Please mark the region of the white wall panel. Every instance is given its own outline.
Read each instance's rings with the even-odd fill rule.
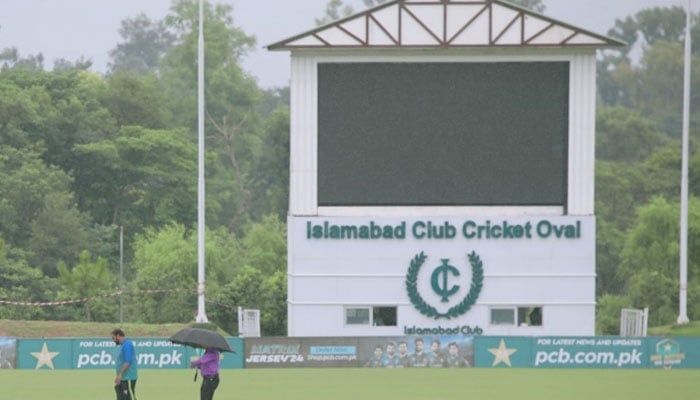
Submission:
[[[362,336],[403,335],[405,327],[416,326],[420,327],[461,325],[478,326],[490,335],[593,335],[595,323],[595,226],[594,207],[595,85],[595,51],[591,49],[501,49],[497,52],[487,49],[382,51],[377,49],[348,51],[297,50],[292,53],[291,96],[290,191],[288,227],[288,332],[290,336]],[[563,61],[570,64],[568,193],[566,207],[317,207],[317,65],[321,62],[466,62]],[[426,300],[439,302],[430,291],[430,273],[444,257],[470,279],[472,269],[466,255],[474,251],[483,263],[483,288],[475,304],[465,314],[451,320],[424,317],[414,306],[406,294],[406,275],[412,258],[423,251],[428,257],[421,269],[420,293]],[[420,239],[412,236],[411,227],[416,221],[431,221],[438,225],[444,223],[461,227],[465,220],[520,223],[548,220],[557,225],[580,225],[579,237],[568,239],[545,237],[513,240],[465,238],[461,233],[450,239]],[[407,237],[403,239],[341,240],[310,238],[307,232],[308,223],[321,224],[325,221],[335,224],[364,224],[370,221],[385,225],[407,223]],[[397,327],[346,326],[344,322],[344,307],[354,305],[396,305],[399,321]],[[544,312],[544,327],[523,327],[490,325],[490,307],[526,305],[542,305]],[[489,35],[469,33],[469,40],[487,40]],[[469,285],[463,282],[457,296],[466,296]]]

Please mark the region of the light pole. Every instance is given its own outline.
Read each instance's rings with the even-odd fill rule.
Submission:
[[[204,46],[203,23],[203,0],[199,0],[199,25],[198,48],[198,291],[198,310],[195,321],[199,323],[204,323],[208,322],[205,310],[205,203],[204,158],[205,151],[204,132]]]
[[[689,321],[687,314],[687,241],[688,219],[688,158],[689,124],[690,82],[691,46],[691,0],[688,0],[686,15],[685,47],[684,56],[683,102],[682,144],[681,198],[680,227],[680,261],[679,292],[679,314],[677,320],[677,324],[687,324]]]
[[[120,259],[119,263],[120,267],[119,284],[119,294],[120,300],[119,317],[120,325],[124,324],[123,323],[123,294],[124,288],[123,265],[123,250],[124,234],[124,230],[123,226],[120,226]]]

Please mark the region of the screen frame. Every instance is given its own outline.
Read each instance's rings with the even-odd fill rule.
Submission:
[[[569,143],[570,110],[571,106],[569,100],[571,96],[570,84],[571,78],[570,61],[566,59],[530,60],[476,60],[442,61],[431,60],[427,61],[402,62],[390,61],[376,61],[357,60],[353,62],[343,61],[317,61],[315,66],[317,78],[317,147],[317,196],[316,201],[319,209],[334,209],[346,207],[359,207],[367,209],[382,209],[398,207],[400,209],[415,207],[424,208],[445,208],[483,208],[504,207],[533,208],[539,210],[544,210],[548,213],[563,213],[566,208],[568,199],[569,173],[570,154]],[[549,190],[547,200],[521,200],[517,198],[518,194],[511,194],[515,196],[502,201],[494,201],[495,196],[488,201],[479,201],[469,200],[464,202],[456,201],[439,202],[422,200],[403,202],[396,199],[377,201],[358,201],[357,199],[349,201],[328,199],[323,181],[330,181],[325,177],[326,171],[325,167],[331,165],[325,158],[330,158],[322,151],[325,151],[323,140],[329,140],[324,137],[323,129],[328,130],[328,122],[324,120],[324,109],[330,108],[326,104],[330,98],[323,91],[325,86],[333,86],[335,81],[330,82],[324,81],[323,75],[329,70],[337,69],[338,66],[346,71],[353,72],[353,63],[358,63],[358,70],[364,67],[371,71],[376,71],[384,68],[393,73],[392,69],[400,71],[412,68],[424,70],[432,68],[444,71],[466,69],[470,71],[485,71],[489,79],[498,79],[498,75],[487,71],[491,69],[504,69],[511,72],[513,68],[519,68],[531,74],[532,66],[550,68],[545,73],[551,72],[553,67],[558,74],[556,82],[548,84],[557,92],[558,99],[561,103],[556,110],[560,114],[558,120],[554,121],[557,125],[554,138],[562,142],[558,143],[560,154],[554,153],[555,155],[548,166],[558,165],[560,170],[555,171],[549,181],[541,184],[538,190]],[[543,110],[540,114],[531,118],[548,118],[548,111]],[[514,86],[521,86],[532,89],[532,85],[528,86],[520,83],[511,77]],[[340,145],[340,152],[336,150],[337,155],[343,156],[342,149],[347,148]],[[505,180],[505,176],[496,175],[492,178]],[[452,197],[460,199],[464,198],[464,193]],[[443,86],[451,84],[444,81],[437,82]],[[490,86],[496,86],[501,83],[493,81]],[[514,103],[507,105],[512,108],[518,106]],[[401,92],[402,88],[389,88]],[[546,96],[546,93],[537,93],[538,96]],[[358,79],[363,80],[365,75],[360,75]],[[516,169],[515,165],[508,167],[512,170]],[[423,177],[423,182],[432,177]],[[330,156],[333,162],[338,159]],[[518,93],[522,97],[527,93]],[[345,137],[339,136],[339,142]],[[540,192],[534,191],[535,197]],[[336,92],[336,97],[342,97],[343,93],[338,96]],[[488,185],[482,188],[491,189]],[[354,88],[346,88],[350,92]],[[555,186],[550,191],[549,186]],[[497,99],[503,103],[504,99]],[[513,175],[509,179],[513,182]],[[338,113],[344,113],[341,109]],[[479,190],[485,191],[479,186]],[[499,88],[503,92],[503,87]],[[525,119],[529,115],[525,114]],[[349,121],[351,125],[354,121]]]

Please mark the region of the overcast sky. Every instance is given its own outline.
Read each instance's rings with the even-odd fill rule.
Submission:
[[[16,47],[22,56],[43,54],[45,58],[45,68],[52,69],[54,59],[63,58],[73,62],[81,57],[92,60],[94,70],[104,72],[109,61],[108,52],[121,41],[118,31],[122,20],[144,13],[154,20],[162,19],[169,11],[172,0],[0,0],[0,50],[9,47]],[[287,86],[289,77],[289,52],[269,52],[265,46],[309,30],[315,27],[314,19],[322,17],[328,0],[215,0],[219,3],[228,3],[233,5],[234,24],[247,34],[257,37],[257,49],[244,60],[243,67],[256,78],[261,87]],[[655,7],[687,6],[689,0],[543,0],[546,6],[545,15],[575,26],[604,35],[614,24],[615,20],[631,16],[641,9]],[[345,0],[358,11],[364,9],[361,0]],[[692,9],[695,13],[699,0],[690,0]]]

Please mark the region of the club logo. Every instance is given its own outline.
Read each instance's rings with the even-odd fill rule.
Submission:
[[[420,294],[418,288],[418,280],[419,272],[428,257],[421,251],[413,259],[410,264],[406,278],[406,286],[408,295],[412,303],[418,311],[427,316],[437,319],[443,318],[450,319],[466,313],[476,301],[480,293],[483,282],[483,266],[479,257],[475,252],[469,253],[468,257],[472,272],[472,277],[470,290],[461,302],[445,311],[441,312],[426,302]],[[441,264],[432,273],[430,278],[431,288],[440,298],[440,302],[449,302],[449,298],[459,291],[460,285],[450,283],[451,278],[460,277],[460,271],[449,263],[449,259],[441,259]]]
[[[441,302],[448,302],[450,296],[454,295],[458,291],[460,287],[459,285],[455,285],[447,289],[448,281],[448,275],[459,276],[460,274],[458,269],[453,266],[448,264],[449,259],[442,259],[442,265],[436,268],[431,275],[431,285],[434,292],[441,296]]]

